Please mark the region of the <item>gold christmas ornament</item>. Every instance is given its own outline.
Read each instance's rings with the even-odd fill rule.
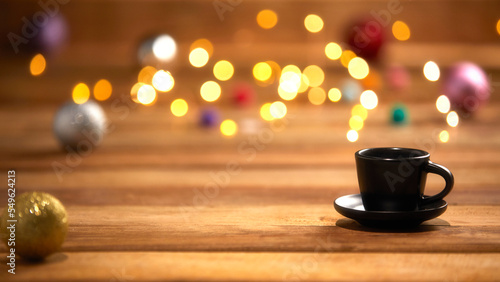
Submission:
[[[0,226],[2,241],[8,246],[8,250],[14,248],[17,255],[29,260],[39,260],[59,250],[65,239],[68,227],[67,214],[65,209],[61,202],[50,194],[38,192],[27,192],[15,198],[15,202],[14,211],[7,206],[4,210],[1,219]],[[14,231],[14,236],[11,231]],[[15,245],[11,242],[14,241]],[[15,240],[12,240],[13,236]]]

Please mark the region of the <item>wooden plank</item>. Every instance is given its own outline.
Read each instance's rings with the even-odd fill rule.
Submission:
[[[465,147],[477,150],[484,149],[486,145],[495,149],[500,143],[500,118],[497,104],[492,104],[470,121],[461,121],[459,128],[451,128],[446,124],[444,115],[437,113],[433,103],[411,106],[414,112],[410,126],[404,127],[388,126],[388,115],[390,105],[384,104],[372,111],[364,127],[360,132],[360,140],[355,144],[350,144],[346,139],[345,134],[348,129],[348,121],[352,105],[343,104],[338,106],[324,107],[304,107],[304,109],[290,110],[290,115],[286,118],[288,125],[283,127],[276,125],[272,126],[260,121],[256,108],[252,111],[244,114],[232,109],[227,109],[227,115],[240,123],[241,131],[235,138],[229,139],[220,135],[217,130],[203,130],[197,126],[197,115],[195,111],[185,119],[174,119],[166,113],[162,107],[141,110],[120,118],[118,113],[108,109],[112,128],[104,140],[102,147],[108,146],[110,150],[123,149],[136,151],[140,148],[151,148],[156,149],[177,147],[185,151],[193,147],[201,149],[227,148],[232,149],[256,135],[266,147],[293,149],[300,151],[311,147],[330,149],[340,145],[350,148],[387,144],[387,139],[394,139],[395,145],[422,146],[418,144],[432,142],[433,147],[440,148],[450,147],[461,150]],[[0,140],[0,150],[18,154],[40,150],[56,153],[60,150],[52,131],[52,121],[55,110],[51,111],[34,109],[37,114],[28,114],[24,119],[22,114],[30,110],[26,109],[16,115],[14,110],[4,111],[1,116],[6,119],[15,121],[4,125],[5,129]],[[437,136],[440,131],[446,129],[451,135],[450,143],[440,145]],[[244,120],[257,123],[251,134],[245,131]],[[150,134],[154,134],[156,138],[150,138]],[[143,145],[137,149],[137,144]]]
[[[165,130],[186,131],[198,131],[196,126],[185,127],[188,125],[194,125],[198,119],[196,112],[203,107],[193,102],[193,109],[183,118],[176,118],[170,114],[164,106],[169,105],[170,100],[159,100],[157,104],[150,107],[140,106],[128,100],[119,105],[130,108],[128,112],[123,109],[118,110],[111,105],[116,98],[120,102],[121,95],[117,94],[107,101],[100,102],[111,122],[118,127],[129,126],[136,130],[152,130],[156,127],[162,125]],[[289,122],[288,128],[320,128],[326,125],[342,125],[349,121],[351,110],[355,103],[341,103],[326,102],[321,107],[294,101],[287,102],[288,112],[286,118]],[[50,104],[34,105],[26,102],[25,104],[9,104],[0,106],[0,118],[10,121],[2,124],[10,132],[1,132],[2,135],[10,136],[14,133],[25,132],[29,129],[39,134],[51,129],[55,112],[61,104]],[[446,124],[444,115],[436,111],[435,100],[438,95],[433,95],[432,99],[417,103],[408,103],[407,107],[411,116],[411,124],[407,127],[394,127],[397,128],[405,128],[419,126],[429,126],[428,122]],[[473,129],[477,126],[487,126],[499,127],[500,113],[498,109],[500,105],[499,100],[494,100],[485,106],[468,120],[462,120],[459,128],[463,127]],[[384,100],[383,94],[379,99],[383,100],[375,109],[368,111],[368,122],[372,125],[388,125],[387,113],[392,106],[393,99]],[[222,103],[217,106],[229,117],[236,119],[251,118],[259,118],[259,105],[245,109],[236,109],[230,105]],[[276,92],[276,89],[272,88],[262,88],[262,95]],[[211,131],[201,130],[206,133]],[[493,100],[496,95],[492,95]],[[39,123],[34,123],[35,119]]]
[[[264,281],[420,281],[496,281],[500,274],[500,254],[463,254],[445,253],[441,254],[409,253],[352,253],[348,252],[328,253],[311,252],[307,253],[273,253],[261,252],[255,253],[229,252],[129,252],[64,252],[49,257],[45,263],[37,264],[17,263],[16,275],[11,275],[4,271],[0,272],[0,279],[8,279],[12,281],[130,281],[134,280],[149,281]]]
[[[314,252],[320,244],[327,252],[421,252],[434,253],[451,252],[455,253],[500,252],[500,206],[450,206],[445,214],[414,229],[390,230],[367,228],[336,213],[329,198],[324,204],[258,205],[245,205],[242,199],[232,205],[219,205],[216,201],[194,205],[190,203],[168,206],[148,204],[141,206],[128,205],[100,206],[79,206],[67,205],[70,227],[62,250],[83,252],[92,251],[254,251],[291,251]],[[0,250],[5,251],[5,245]]]
[[[222,147],[218,148],[198,147],[190,149],[186,147],[157,147],[147,146],[133,150],[104,146],[92,153],[90,158],[86,156],[82,158],[82,168],[87,169],[126,168],[131,166],[142,167],[160,167],[166,170],[173,169],[219,169],[224,166],[230,161],[236,161],[247,169],[264,168],[274,169],[311,167],[336,169],[351,168],[354,164],[354,152],[359,148],[339,147],[317,147],[305,146],[295,150],[291,147],[260,143],[247,143],[233,147]],[[494,168],[500,166],[500,150],[494,150],[490,147],[476,148],[467,147],[460,150],[454,146],[441,145],[435,147],[431,156],[432,160],[454,168],[464,168],[472,166],[478,168]],[[66,158],[68,154],[62,150],[56,150],[52,152],[40,153],[15,150],[3,152],[3,161],[0,165],[0,169],[16,168],[26,171],[39,171],[50,166],[53,162],[70,163]]]
[[[153,206],[160,205],[176,206],[181,204],[192,205],[193,197],[198,193],[193,190],[203,191],[204,186],[170,186],[166,188],[152,188],[145,186],[128,188],[124,187],[108,187],[102,186],[98,189],[89,189],[86,185],[69,189],[63,185],[49,184],[45,186],[38,183],[24,184],[18,188],[18,193],[33,191],[44,191],[52,194],[66,204],[100,206],[128,205],[135,206],[148,204]],[[212,201],[218,205],[232,205],[236,203],[247,206],[256,205],[268,205],[272,204],[281,205],[306,204],[330,205],[334,199],[344,195],[360,193],[356,185],[342,186],[333,184],[313,187],[294,187],[286,186],[248,187],[221,186],[217,199]],[[473,185],[454,189],[446,198],[449,205],[500,205],[500,190],[497,185],[491,186],[482,186]],[[437,193],[442,186],[431,186],[426,189],[427,194]],[[6,194],[0,194],[0,203],[7,203]]]
[[[423,65],[429,60],[434,60],[440,65],[443,79],[450,65],[457,62],[456,57],[474,62],[484,68],[491,83],[492,91],[498,91],[499,71],[496,45],[479,45],[469,44],[463,45],[451,43],[447,44],[414,44],[405,42],[400,45],[388,45],[390,51],[382,66],[370,65],[372,72],[379,73],[381,88],[377,90],[381,103],[405,102],[406,103],[417,102],[421,103],[434,101],[442,91],[440,83],[429,82],[422,74]],[[0,102],[12,104],[28,104],[35,107],[43,104],[51,106],[62,104],[71,98],[72,89],[77,83],[84,82],[91,86],[100,79],[105,78],[112,83],[113,93],[107,104],[119,101],[128,95],[137,78],[140,69],[138,65],[115,66],[102,65],[102,59],[90,66],[86,65],[90,60],[74,62],[70,65],[66,65],[72,60],[66,60],[61,66],[49,59],[47,70],[42,77],[33,77],[29,75],[28,69],[30,57],[7,64],[3,69],[8,70],[3,73],[0,68],[0,82],[3,86]],[[183,67],[169,68],[175,79],[176,85],[168,95],[160,96],[155,107],[165,105],[165,116],[169,116],[168,105],[174,97],[186,99],[190,107],[187,118],[196,110],[196,105],[205,105],[199,94],[199,89],[206,80],[212,79],[213,75],[209,71],[193,72],[191,66],[183,65]],[[218,106],[232,107],[231,93],[238,82],[247,82],[256,90],[256,103],[272,102],[280,99],[277,93],[277,82],[271,86],[261,87],[253,84],[252,67],[257,61],[274,59],[270,56],[250,58],[252,62],[237,62],[237,58],[247,59],[246,55],[232,58],[225,56],[220,59],[229,59],[235,66],[235,76],[229,81],[221,84],[223,94],[217,102]],[[325,82],[320,86],[326,89],[334,87],[341,88],[345,80],[351,78],[345,68],[337,61],[328,61],[323,55],[325,42],[308,47],[297,44],[289,46],[277,46],[276,48],[281,55],[289,54],[281,50],[285,47],[293,54],[302,54],[305,48],[311,49],[311,53],[320,55],[322,59],[301,61],[295,56],[279,63],[282,67],[292,63],[303,69],[308,65],[315,64],[321,67],[325,73]],[[412,85],[403,92],[391,91],[385,76],[387,66],[393,63],[407,65]],[[81,46],[82,53],[111,57],[108,52],[103,52],[101,46]],[[306,95],[300,95],[292,103],[309,104]],[[226,44],[228,52],[233,52],[237,49],[231,44]],[[260,52],[269,53],[267,46],[260,46]],[[499,95],[491,95],[491,101],[500,101]],[[117,64],[123,62],[123,58],[117,55]],[[152,107],[147,107],[144,111],[151,111]],[[84,56],[76,56],[77,61]],[[119,48],[109,47],[114,51]],[[239,55],[245,52],[237,51]],[[183,57],[187,61],[187,54]],[[257,49],[258,45],[251,48]]]
[[[42,189],[37,186],[20,188],[19,192],[36,191],[44,191],[52,194],[65,203],[70,203],[76,205],[95,205],[102,206],[127,205],[134,206],[148,204],[153,205],[177,205],[182,204],[191,205],[195,189],[200,190],[204,187],[171,187],[167,189],[150,189],[146,187],[139,189],[125,189],[117,188],[89,190],[84,187],[80,189],[69,190],[64,187]],[[360,193],[357,188],[349,187],[324,187],[300,189],[284,187],[262,188],[234,188],[222,190],[213,203],[219,205],[229,205],[236,203],[243,205],[259,205],[274,204],[278,205],[307,204],[329,205],[335,199],[344,195]],[[497,186],[477,188],[473,186],[466,189],[454,191],[445,198],[449,205],[489,205],[493,206],[500,205],[500,192]],[[0,201],[5,202],[6,198],[2,197]]]
[[[248,169],[244,167],[238,172],[229,173],[225,166],[215,167],[208,169],[201,169],[197,168],[189,169],[182,167],[168,169],[150,166],[133,168],[132,167],[104,170],[84,168],[82,164],[82,167],[75,166],[72,171],[61,171],[55,172],[50,166],[41,171],[26,172],[22,170],[18,171],[18,185],[26,187],[38,187],[38,189],[64,188],[70,190],[77,190],[83,187],[90,190],[111,188],[138,189],[142,187],[155,190],[168,189],[172,187],[204,187],[212,183],[217,183],[229,189],[250,188],[262,188],[271,189],[276,188],[303,189],[337,187],[351,187],[355,190],[357,186],[357,181],[355,167],[339,168],[312,167],[275,169],[261,168]],[[498,187],[500,183],[500,177],[497,173],[499,168],[456,168],[451,167],[456,179],[455,191],[459,191],[474,187],[480,188],[484,186]],[[431,176],[428,181],[429,192],[442,186],[442,179],[436,176]],[[2,179],[7,176],[0,175]]]

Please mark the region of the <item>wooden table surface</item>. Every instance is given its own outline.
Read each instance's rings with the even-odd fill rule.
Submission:
[[[69,215],[69,231],[61,252],[50,256],[43,263],[31,264],[18,259],[15,276],[7,273],[5,245],[1,247],[0,281],[133,281],[162,280],[267,281],[337,280],[402,281],[471,281],[500,280],[500,103],[491,103],[473,119],[461,122],[457,128],[450,128],[432,103],[409,104],[411,123],[406,127],[393,127],[386,121],[390,105],[382,104],[371,112],[357,142],[351,144],[345,139],[351,105],[341,103],[317,107],[302,105],[291,107],[284,122],[272,124],[260,122],[257,108],[246,111],[224,110],[224,115],[240,122],[240,132],[233,138],[222,137],[217,130],[204,130],[196,126],[195,109],[183,119],[174,119],[168,112],[168,105],[131,109],[129,113],[114,112],[108,104],[104,105],[112,127],[101,145],[78,160],[61,151],[51,131],[51,122],[57,106],[3,106],[0,111],[2,129],[0,133],[1,181],[6,184],[7,170],[16,169],[18,193],[36,190],[51,193],[62,201]],[[449,205],[445,214],[414,229],[394,230],[366,228],[336,212],[332,203],[337,197],[358,192],[353,153],[358,149],[373,146],[402,146],[423,148],[429,151],[433,161],[447,166],[456,176],[455,188],[446,199]],[[429,176],[426,193],[432,194],[442,188],[443,182],[438,176]],[[55,162],[67,165],[71,171],[57,175],[52,168]],[[451,137],[448,143],[439,142],[436,134],[447,128]],[[6,204],[7,192],[0,194],[0,203]]]

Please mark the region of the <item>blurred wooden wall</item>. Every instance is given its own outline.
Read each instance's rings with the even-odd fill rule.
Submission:
[[[193,69],[187,61],[189,46],[195,39],[208,38],[214,45],[213,60],[227,59],[234,63],[238,73],[244,73],[247,77],[256,61],[273,60],[283,65],[293,63],[302,68],[310,64],[318,64],[333,73],[345,72],[338,62],[329,61],[324,55],[323,49],[327,42],[334,41],[340,43],[344,41],[344,33],[352,21],[364,15],[377,14],[387,16],[390,23],[387,27],[389,40],[382,58],[383,64],[398,63],[408,67],[412,73],[419,73],[424,63],[432,59],[445,68],[456,62],[466,60],[476,62],[497,77],[500,69],[500,36],[495,29],[496,23],[500,18],[500,1],[482,1],[478,0],[462,1],[400,1],[374,0],[291,1],[225,0],[166,1],[152,0],[145,1],[133,0],[61,0],[57,11],[66,18],[70,32],[68,42],[57,56],[49,57],[49,67],[43,77],[32,78],[26,71],[30,55],[15,54],[7,39],[9,32],[20,34],[24,17],[29,18],[38,11],[43,10],[38,1],[1,0],[0,5],[0,27],[1,49],[0,83],[5,87],[0,88],[0,100],[13,102],[18,101],[52,102],[66,99],[73,85],[82,80],[90,84],[100,78],[111,79],[117,92],[128,92],[138,71],[137,49],[143,39],[156,34],[167,33],[177,40],[179,50],[176,63],[169,67],[175,68],[185,85],[189,85],[193,77],[209,76],[210,72]],[[274,29],[266,30],[259,28],[255,19],[258,12],[266,8],[275,10],[280,18]],[[396,42],[390,34],[390,25],[396,20],[404,20],[411,27],[411,39],[406,42]],[[303,24],[304,17],[310,13],[318,14],[324,19],[325,27],[319,34],[311,34],[306,31]],[[388,13],[388,5],[401,5],[401,12],[396,14]],[[421,92],[438,91],[436,86],[425,86],[422,81]],[[222,16],[213,6],[226,8]],[[427,94],[415,99],[427,99],[436,95]],[[44,3],[59,3],[54,0],[40,1]]]

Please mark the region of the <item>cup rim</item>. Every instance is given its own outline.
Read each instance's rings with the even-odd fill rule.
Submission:
[[[423,150],[413,148],[395,147],[375,147],[371,148],[367,148],[359,150],[355,153],[355,157],[367,160],[375,160],[390,161],[413,160],[418,160],[425,159],[430,157],[429,153]],[[374,151],[378,150],[393,150],[391,151],[397,150],[401,150],[418,152],[420,154],[419,155],[396,159],[397,158],[381,157],[362,154],[368,151]]]

